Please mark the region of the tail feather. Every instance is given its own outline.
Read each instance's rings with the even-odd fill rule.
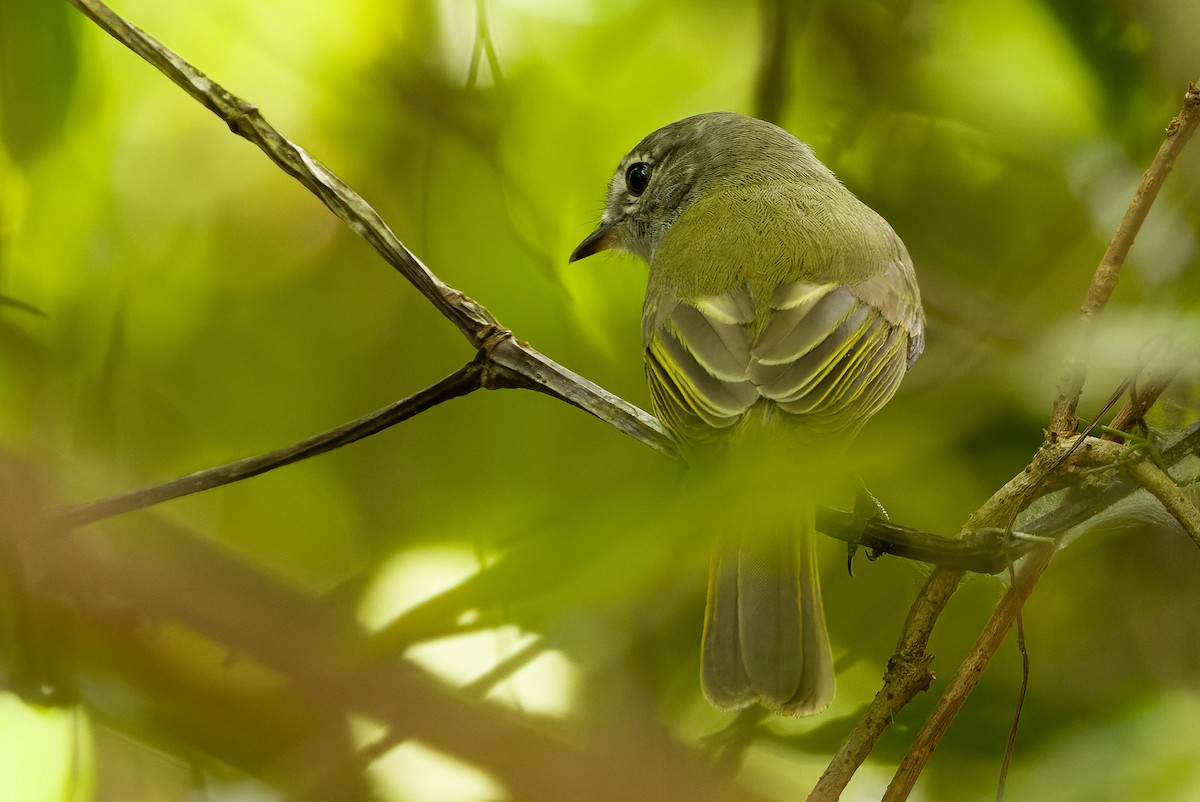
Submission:
[[[702,645],[702,672],[701,683],[705,695],[714,706],[722,710],[738,710],[757,701],[741,657],[738,620],[738,560],[736,551],[718,550],[714,553],[710,570],[707,607]]]
[[[804,626],[802,620],[800,578],[796,544],[774,539],[766,543],[757,543],[744,536],[737,553],[738,635],[742,662],[751,687],[767,705],[776,708],[783,707],[798,691],[803,670]]]
[[[835,692],[835,676],[825,623],[815,556],[815,533],[810,521],[795,538],[766,540],[747,537],[719,548],[712,562],[702,650],[702,686],[709,701],[719,708],[733,711],[760,702],[773,710],[799,716],[816,714],[828,706]]]
[[[822,711],[832,702],[836,689],[836,675],[826,625],[816,557],[815,524],[806,537],[802,537],[799,544],[800,560],[799,572],[801,593],[800,606],[802,611],[803,673],[796,693],[786,705],[786,709],[795,715],[813,715]]]

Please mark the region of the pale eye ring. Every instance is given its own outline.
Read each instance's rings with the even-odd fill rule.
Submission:
[[[627,188],[631,195],[636,197],[642,195],[648,186],[651,176],[652,170],[651,165],[645,162],[636,162],[627,168],[625,176],[625,180]]]

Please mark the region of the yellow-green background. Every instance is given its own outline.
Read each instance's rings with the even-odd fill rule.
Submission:
[[[315,199],[210,114],[63,1],[0,0],[0,376],[0,446],[50,483],[56,502],[83,501],[284,445],[415,392],[472,358],[461,336]],[[1042,438],[1067,337],[1092,271],[1200,61],[1200,9],[1193,0],[862,2],[796,3],[781,120],[898,230],[916,261],[929,317],[928,348],[895,400],[866,430],[857,449],[867,482],[899,522],[948,534],[1027,460]],[[484,62],[469,81],[478,5],[467,0],[323,2],[124,0],[115,9],[263,111],[268,119],[362,193],[424,262],[543,353],[644,407],[638,324],[645,266],[611,254],[568,266],[566,256],[597,221],[611,168],[644,133],[688,114],[721,108],[753,113],[763,3],[665,0],[495,0],[485,3],[500,75]],[[481,616],[551,638],[557,656],[544,681],[568,679],[552,715],[587,722],[593,697],[618,679],[640,689],[645,706],[689,743],[726,723],[698,695],[698,646],[710,510],[690,517],[670,506],[676,471],[665,459],[579,411],[540,395],[505,390],[460,398],[366,441],[275,473],[164,506],[159,512],[316,595],[357,577],[375,582],[361,612],[370,626],[484,564],[510,565],[477,601]],[[1200,793],[1200,555],[1180,534],[1143,528],[1084,540],[1058,557],[1024,613],[1032,676],[1009,783],[1010,799],[1189,799]],[[871,696],[923,573],[891,557],[846,575],[842,547],[824,542],[826,608],[841,675],[835,706],[812,721],[777,720],[749,757],[744,782],[777,800],[801,797]],[[1150,332],[1165,327],[1193,357],[1200,285],[1200,144],[1173,173],[1133,252],[1097,349],[1082,413],[1089,417],[1135,363]],[[13,700],[0,708],[0,773],[29,799],[183,799],[194,776],[151,732],[126,741],[117,727],[22,710]],[[923,776],[917,799],[991,799],[1017,695],[1021,664],[1011,641],[994,661]],[[996,579],[972,579],[955,598],[932,643],[939,681],[899,717],[846,797],[873,799],[1003,589]],[[502,798],[495,784],[397,785],[379,771],[381,793],[407,800]],[[509,629],[489,647],[444,655],[446,677],[475,678],[521,637]],[[438,770],[417,758],[400,775]]]

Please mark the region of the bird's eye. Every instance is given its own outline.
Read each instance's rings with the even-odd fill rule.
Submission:
[[[635,197],[643,194],[649,183],[651,175],[651,165],[645,162],[636,162],[628,167],[625,175],[626,185],[630,193]]]

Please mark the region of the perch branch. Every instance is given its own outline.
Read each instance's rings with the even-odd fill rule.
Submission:
[[[1091,437],[1082,440],[1070,439],[1044,449],[1029,470],[1023,470],[988,500],[957,537],[950,538],[874,518],[860,529],[852,513],[825,507],[817,508],[818,530],[829,536],[870,550],[924,562],[942,568],[985,574],[1005,572],[1012,562],[1038,548],[1037,540],[1014,538],[1010,528],[987,523],[1005,519],[1031,500],[1076,480],[1075,469],[1105,467],[1115,464],[1117,451],[1110,450],[1111,442]],[[1026,534],[1044,537],[1056,537],[1098,515],[1136,490],[1137,485],[1118,473],[1105,481],[1094,480],[1083,486],[1076,486],[1055,508],[1021,527]],[[1179,432],[1161,453],[1163,465],[1171,466],[1200,450],[1200,421]]]
[[[872,519],[862,528],[856,528],[855,516],[851,513],[827,507],[817,507],[817,529],[823,534],[863,548],[874,554],[888,554],[941,567],[984,574],[996,574],[1006,570],[1014,552],[1022,555],[1028,548],[1028,544],[1014,544],[1008,531],[995,526],[962,533],[959,537],[949,537],[900,525],[881,519]]]
[[[932,679],[931,658],[925,651],[929,637],[950,596],[957,588],[964,573],[963,568],[939,568],[930,578],[912,605],[901,639],[889,662],[882,687],[823,774],[809,799],[813,802],[837,799],[895,715],[919,692],[926,689]],[[1069,464],[1068,459],[1087,459],[1093,453],[1082,437],[1045,444],[1038,452],[1030,465],[1001,488],[971,517],[963,533],[996,530],[1007,534],[1021,507],[1053,484],[1050,479]],[[948,712],[951,719],[957,707]],[[966,695],[957,700],[960,706]]]

